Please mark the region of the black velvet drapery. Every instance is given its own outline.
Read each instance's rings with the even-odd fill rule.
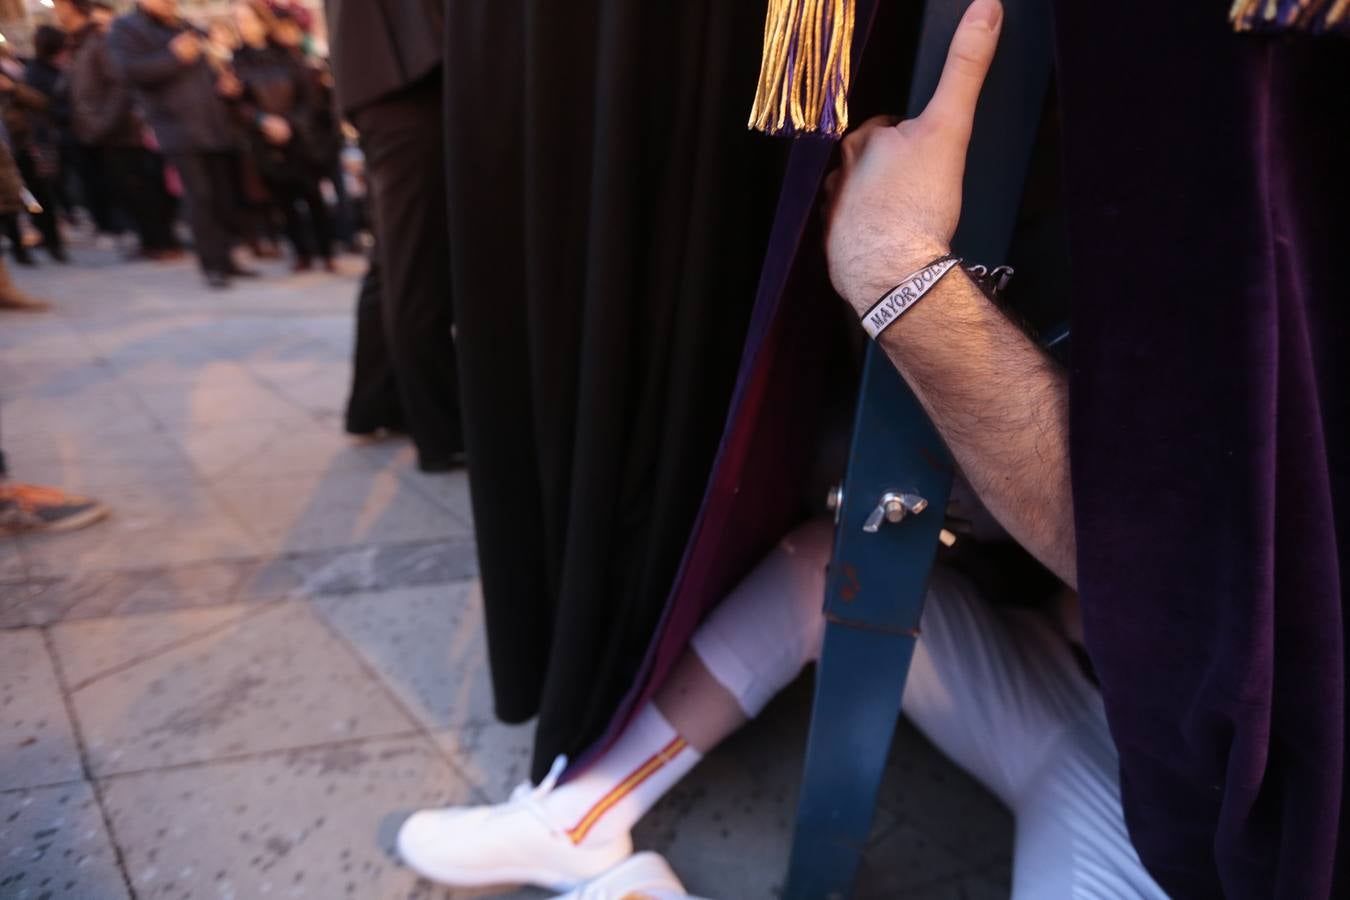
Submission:
[[[662,608],[701,497],[734,380],[779,182],[784,144],[746,131],[745,122],[758,73],[763,7],[709,0],[664,5],[615,0],[449,0],[445,58],[452,271],[465,426],[497,714],[510,723],[538,715],[534,771],[539,778],[557,753],[575,753],[596,736],[630,684]]]

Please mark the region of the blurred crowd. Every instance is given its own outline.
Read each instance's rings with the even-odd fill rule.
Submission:
[[[197,254],[206,282],[215,288],[256,273],[242,262],[242,247],[260,260],[289,254],[294,270],[333,269],[335,253],[357,247],[364,224],[360,159],[335,109],[331,72],[314,50],[309,10],[258,0],[233,2],[228,15],[203,24],[186,20],[173,0],[141,0],[123,17],[101,0],[53,0],[55,21],[35,29],[31,59],[22,59],[5,43],[0,49],[0,231],[19,265],[36,265],[32,245],[60,264],[68,261],[62,230],[85,224],[101,245],[122,247],[129,259],[170,260],[182,257],[188,244]],[[21,305],[24,298],[5,281],[7,305]]]

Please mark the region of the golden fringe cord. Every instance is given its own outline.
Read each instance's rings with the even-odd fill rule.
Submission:
[[[1234,0],[1230,8],[1229,19],[1236,31],[1283,29],[1310,31],[1316,33],[1325,28],[1340,25],[1350,16],[1350,0],[1297,0],[1295,4],[1282,3],[1277,0]]]
[[[748,127],[773,134],[788,132],[820,132],[840,135],[848,128],[847,96],[851,73],[851,51],[856,12],[854,0],[768,0],[762,66]]]

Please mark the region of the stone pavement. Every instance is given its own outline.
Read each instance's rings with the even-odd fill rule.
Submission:
[[[191,265],[124,264],[90,248],[76,248],[76,265],[15,272],[23,288],[55,301],[50,315],[0,314],[0,432],[14,477],[93,493],[114,507],[110,520],[78,533],[0,542],[0,898],[447,898],[453,894],[416,880],[391,855],[392,837],[406,813],[423,805],[499,799],[525,775],[530,728],[502,726],[492,717],[465,475],[420,475],[405,442],[355,442],[340,433],[359,259],[344,261],[344,275],[288,275],[278,266],[228,292],[206,292]],[[805,679],[710,757],[639,826],[637,843],[665,853],[694,891],[723,900],[773,898],[781,892],[811,689]],[[1011,822],[999,805],[904,725],[899,734],[859,894],[866,897],[994,898],[1008,895]]]

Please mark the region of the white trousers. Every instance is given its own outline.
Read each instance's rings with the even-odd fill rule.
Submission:
[[[938,748],[996,795],[1013,811],[1016,822],[1012,897],[1016,900],[1124,900],[1167,896],[1144,869],[1126,833],[1120,800],[1117,754],[1109,733],[1100,694],[1079,669],[1065,641],[1041,614],[998,611],[981,601],[966,578],[938,569],[930,582],[919,637],[901,708]],[[696,635],[692,646],[707,667],[752,716],[818,654],[824,629],[821,602],[832,531],[828,523],[812,522],[796,530],[715,610]]]

